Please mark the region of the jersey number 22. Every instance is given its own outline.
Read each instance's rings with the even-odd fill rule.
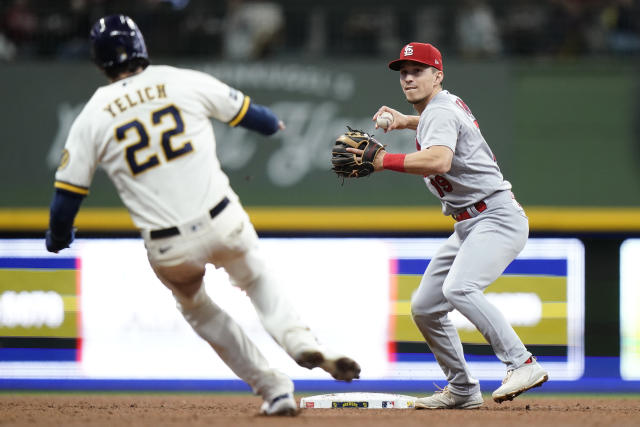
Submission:
[[[115,139],[119,142],[129,139],[128,134],[132,131],[137,132],[138,140],[134,143],[127,146],[125,150],[125,158],[134,176],[160,164],[160,160],[156,154],[152,154],[140,162],[136,157],[137,151],[150,147],[150,139],[143,123],[139,119],[135,119],[115,129]],[[169,105],[151,113],[151,121],[154,126],[161,125],[166,115],[173,118],[175,126],[162,132],[161,137],[161,146],[167,161],[170,161],[178,157],[193,151],[192,145],[190,141],[186,142],[179,147],[173,147],[171,143],[171,138],[184,133],[184,124],[179,109],[173,105]]]

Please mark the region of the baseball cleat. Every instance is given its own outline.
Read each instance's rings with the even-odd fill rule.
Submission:
[[[322,369],[331,374],[334,379],[349,382],[354,379],[358,379],[361,369],[358,363],[346,356],[342,356],[334,359],[328,358],[320,365]]]
[[[265,401],[262,405],[261,410],[261,414],[269,416],[293,416],[297,415],[298,411],[297,407],[296,402],[291,393],[288,393],[277,396],[269,402]]]
[[[530,389],[540,386],[548,380],[548,373],[537,363],[536,358],[532,356],[521,367],[508,371],[506,376],[499,388],[493,392],[492,397],[495,402],[499,403],[512,400],[522,393]]]
[[[325,360],[324,356],[322,352],[318,350],[308,350],[300,353],[295,359],[297,364],[308,369],[312,369],[316,367],[320,367]]]
[[[415,404],[415,409],[476,409],[483,405],[484,401],[480,391],[470,395],[458,395],[451,392],[448,386],[444,387],[446,388],[436,391],[432,396],[416,399]]]
[[[358,378],[361,370],[359,364],[349,357],[341,356],[330,357],[319,350],[302,351],[295,359],[300,366],[310,369],[319,367],[332,375],[334,379],[348,382]]]

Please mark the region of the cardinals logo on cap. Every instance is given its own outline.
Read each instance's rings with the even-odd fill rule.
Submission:
[[[396,71],[399,71],[404,61],[409,61],[423,64],[431,66],[440,71],[443,70],[441,53],[437,48],[432,45],[427,43],[411,42],[403,47],[400,52],[400,58],[390,62],[389,64],[389,68]]]

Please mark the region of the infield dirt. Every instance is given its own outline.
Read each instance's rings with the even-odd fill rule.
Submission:
[[[333,427],[348,426],[378,427],[387,426],[435,426],[446,427],[469,426],[513,427],[550,426],[640,426],[640,395],[606,397],[549,395],[524,395],[511,402],[496,404],[485,395],[485,406],[476,410],[443,410],[435,411],[404,409],[302,409],[297,417],[267,417],[259,415],[260,399],[252,395],[190,394],[66,394],[11,394],[6,392],[0,395],[0,426],[108,426],[112,427],[135,426],[230,426],[234,427],[257,426],[329,426]]]

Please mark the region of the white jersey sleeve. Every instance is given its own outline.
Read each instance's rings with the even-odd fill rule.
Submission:
[[[166,66],[149,66],[142,72],[98,89],[75,121],[66,142],[62,162],[56,174],[55,187],[86,195],[95,171],[98,165],[103,168],[112,181],[138,228],[150,230],[171,227],[183,223],[206,213],[225,196],[235,196],[216,156],[216,144],[211,117],[234,126],[242,120],[248,108],[249,98],[208,74]]]
[[[236,125],[244,115],[249,106],[250,101],[249,97],[245,96],[239,91],[227,85],[208,74],[194,70],[182,70],[188,83],[198,95],[198,99],[202,104],[205,109],[208,116],[223,122],[229,123],[232,127]]]
[[[455,152],[457,143],[460,124],[454,112],[442,107],[437,107],[431,109],[425,119],[419,121],[418,130],[418,134],[422,136],[421,140],[425,141],[425,148],[433,146],[446,146]]]
[[[445,90],[443,90],[434,97],[421,114],[417,130],[417,144],[421,150],[437,145],[449,147],[454,153],[451,169],[445,174],[425,176],[424,180],[429,190],[441,200],[444,215],[448,215],[482,200],[497,191],[511,189],[511,184],[504,179],[491,150],[481,133],[477,121],[468,107],[461,99]]]
[[[63,152],[60,164],[56,173],[56,178],[55,187],[64,190],[83,195],[87,195],[96,169],[98,164],[98,151],[95,146],[91,143],[92,140],[90,126],[91,121],[87,116],[87,107],[86,105],[73,123]]]

